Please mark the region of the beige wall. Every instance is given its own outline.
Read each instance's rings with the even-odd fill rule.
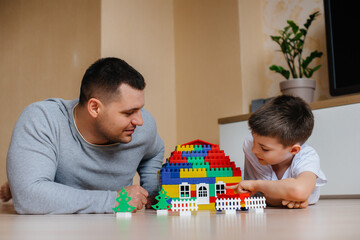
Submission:
[[[242,100],[242,112],[237,114],[250,112],[251,100],[261,98],[267,97],[266,92],[266,87],[264,86],[265,76],[264,67],[265,69],[264,46],[265,35],[263,32],[263,13],[262,8],[263,4],[263,0],[254,0],[250,1],[246,0],[238,0],[239,29],[240,39],[240,46],[241,72],[242,88],[243,90],[241,94]]]
[[[150,1],[136,0],[103,0],[101,8],[101,57],[115,56],[123,59],[139,71],[144,77],[147,85],[145,92],[145,108],[151,112],[157,123],[159,133],[165,143],[166,152],[164,156],[168,156],[176,144],[176,126],[175,83],[174,42],[173,2],[168,0],[154,0]]]
[[[0,101],[2,105],[2,112],[0,116],[0,184],[6,180],[6,155],[13,127],[21,111],[30,103],[52,97],[59,97],[67,99],[72,99],[77,97],[82,76],[88,65],[100,56],[100,0],[87,1],[57,0],[46,1],[36,0],[0,0]]]
[[[196,139],[200,139],[214,143],[219,142],[217,118],[239,114],[242,110],[242,92],[240,68],[240,54],[238,13],[236,0],[221,1],[217,0],[174,0],[175,35],[175,60],[176,80],[177,140],[179,144]]]

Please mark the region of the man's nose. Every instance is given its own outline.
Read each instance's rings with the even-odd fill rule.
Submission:
[[[134,116],[133,120],[132,121],[133,124],[138,126],[142,126],[143,124],[143,120],[142,115],[140,109]]]

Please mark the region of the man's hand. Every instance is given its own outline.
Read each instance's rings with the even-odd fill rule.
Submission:
[[[282,200],[282,205],[287,207],[290,208],[306,208],[308,205],[308,200],[300,202],[293,201],[283,200]]]
[[[153,195],[151,197],[150,195],[147,199],[147,202],[145,206],[146,209],[151,209],[153,204],[154,206],[158,201],[154,198],[157,196]]]
[[[238,193],[250,193],[251,196],[257,192],[257,181],[255,180],[241,180],[238,185],[226,186],[227,189],[236,189],[234,190]]]
[[[138,185],[133,185],[124,188],[126,192],[127,192],[129,197],[131,197],[131,200],[127,203],[130,205],[137,208],[133,211],[136,212],[137,210],[141,210],[143,207],[147,202],[148,193],[145,189]],[[118,195],[119,193],[121,191],[118,191]]]

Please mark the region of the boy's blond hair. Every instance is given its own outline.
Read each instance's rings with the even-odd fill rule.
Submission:
[[[276,138],[280,143],[286,147],[298,143],[303,144],[311,135],[314,124],[314,118],[310,106],[303,100],[301,98],[287,95],[282,95],[272,99],[263,105],[255,112],[250,117],[248,123],[251,130],[254,133],[261,136],[272,137]]]

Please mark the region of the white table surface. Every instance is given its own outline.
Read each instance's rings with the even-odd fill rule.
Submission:
[[[154,210],[144,210],[133,213],[131,219],[116,219],[113,214],[82,214],[60,215],[16,215],[12,203],[0,204],[0,239],[8,240],[17,239],[21,240],[34,239],[87,239],[183,239],[187,240],[194,239],[259,239],[263,240],[274,239],[338,239],[342,240],[353,239],[360,239],[360,199],[324,200],[319,201],[316,205],[310,206],[306,209],[295,209],[265,208],[263,215],[244,211],[239,212],[235,215],[227,215],[213,211],[204,211],[193,212],[190,217],[180,217],[178,213],[171,213],[167,216],[158,216]]]

